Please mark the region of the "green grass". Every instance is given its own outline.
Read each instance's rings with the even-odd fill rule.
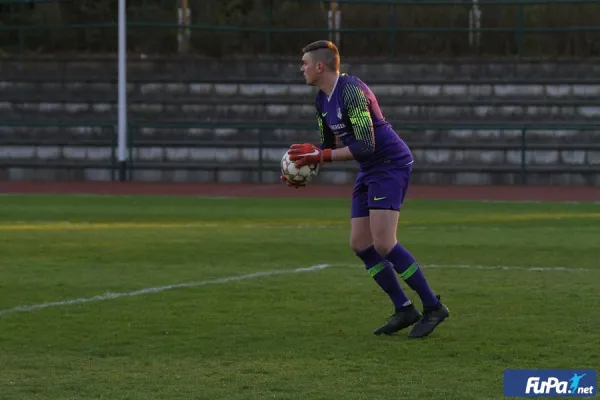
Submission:
[[[440,268],[425,267],[426,276],[451,309],[451,318],[426,340],[409,340],[404,333],[391,337],[375,337],[371,333],[391,312],[390,302],[369,277],[348,248],[348,200],[216,199],[151,197],[67,196],[6,196],[0,198],[0,318],[0,399],[337,399],[502,399],[502,372],[508,368],[600,368],[597,333],[600,328],[598,245],[600,241],[600,204],[523,204],[408,200],[402,215],[398,238],[425,265],[437,264]],[[324,263],[336,265],[319,271],[261,277],[226,283],[182,288],[91,303],[66,305],[24,312],[2,312],[17,307],[188,282],[195,282],[265,271],[301,268]],[[531,266],[559,266],[569,270],[527,270]],[[513,269],[475,269],[464,266],[509,266]],[[404,286],[413,300],[420,304],[414,293]]]

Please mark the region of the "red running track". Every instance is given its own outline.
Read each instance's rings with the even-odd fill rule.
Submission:
[[[352,191],[352,185],[316,185],[298,189],[289,188],[283,184],[242,184],[210,183],[155,183],[133,182],[48,182],[6,181],[0,183],[0,193],[25,194],[89,194],[199,196],[244,197],[310,197],[333,198],[349,198]],[[423,185],[414,185],[409,188],[408,198],[418,199],[459,199],[501,201],[574,201],[581,202],[600,201],[600,187],[562,186],[527,186],[515,185],[509,186]]]

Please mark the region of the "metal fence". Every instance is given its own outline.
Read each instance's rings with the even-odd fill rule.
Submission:
[[[177,15],[171,7],[156,13],[149,12],[153,1],[129,1],[137,7],[128,20],[132,51],[165,52],[191,51],[195,53],[220,54],[243,53],[277,55],[285,54],[292,42],[294,54],[300,45],[318,36],[339,39],[347,55],[357,52],[368,56],[393,57],[418,53],[419,48],[431,56],[440,53],[452,55],[491,54],[498,55],[583,55],[600,54],[600,49],[595,43],[600,42],[600,0],[421,0],[297,0],[256,2],[251,10],[244,10],[240,17],[219,20],[216,15],[204,15],[221,4],[215,0],[180,1]],[[109,18],[84,13],[76,20],[57,24],[26,20],[32,4],[48,0],[3,0],[0,4],[20,3],[24,8],[14,7],[10,11],[24,15],[3,24],[0,16],[0,49],[18,53],[38,51],[42,49],[68,51],[70,46],[78,46],[77,50],[108,51],[116,49],[116,13]],[[324,18],[307,19],[318,5],[326,13]],[[290,13],[281,8],[284,3],[289,5]],[[341,25],[335,23],[339,12]],[[108,0],[97,0],[98,5]]]
[[[282,128],[280,124],[264,122],[216,123],[140,123],[128,124],[128,161],[126,175],[129,180],[134,171],[147,170],[199,170],[212,172],[216,183],[219,171],[250,171],[256,173],[258,182],[263,182],[264,172],[279,172],[279,160],[266,156],[270,149],[285,151],[286,143],[274,139],[273,130]],[[539,130],[554,131],[563,130],[600,131],[600,124],[519,124],[438,124],[398,125],[394,127],[400,132],[421,132],[433,129],[445,131],[467,129],[506,131],[519,131],[518,140],[493,142],[486,140],[474,140],[455,142],[408,141],[412,151],[433,150],[494,151],[502,153],[504,161],[493,163],[464,162],[435,164],[418,162],[415,167],[416,173],[507,173],[517,175],[520,184],[527,184],[530,174],[568,174],[595,175],[599,172],[598,161],[578,164],[536,164],[530,160],[532,153],[540,151],[593,152],[600,153],[600,143],[589,141],[567,143],[558,141],[544,142],[530,140],[530,132]],[[0,147],[29,147],[39,152],[45,148],[57,149],[54,159],[47,157],[31,159],[0,161],[0,168],[57,169],[96,169],[110,171],[112,180],[121,180],[117,157],[117,126],[111,123],[91,122],[50,122],[0,121],[0,127],[33,129],[50,127],[60,130],[72,128],[89,128],[97,131],[93,137],[70,140],[69,135],[59,134],[42,139],[22,137],[12,138],[0,135]],[[164,159],[150,161],[141,159],[134,153],[151,148],[174,149],[182,148],[189,149],[254,149],[258,153],[255,161],[250,159],[232,162],[219,162]],[[151,139],[140,133],[143,128],[182,130],[205,128],[220,128],[258,130],[255,138],[247,140],[201,140],[188,136],[183,139]],[[356,171],[355,164],[341,164],[328,166],[327,171]],[[84,158],[74,149],[103,150],[102,156]],[[286,125],[285,129],[316,129],[313,123]],[[506,161],[508,152],[518,155],[519,163]]]

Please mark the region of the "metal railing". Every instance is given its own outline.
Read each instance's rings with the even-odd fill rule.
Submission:
[[[146,30],[142,41],[161,32],[169,32],[170,53],[177,47],[177,34],[181,35],[182,30],[186,31],[186,38],[190,35],[193,43],[192,50],[201,50],[208,45],[205,38],[193,38],[198,33],[235,33],[241,35],[240,40],[245,40],[243,35],[254,35],[257,51],[269,55],[280,54],[281,46],[274,48],[273,39],[292,35],[301,36],[301,43],[318,37],[326,37],[333,31],[341,36],[342,42],[346,42],[346,35],[363,34],[383,40],[388,48],[387,53],[379,55],[395,57],[399,55],[398,38],[403,35],[434,35],[459,34],[461,43],[470,42],[469,47],[474,46],[486,53],[486,45],[485,35],[498,34],[508,35],[502,40],[514,40],[515,46],[514,55],[521,56],[527,55],[527,37],[534,34],[577,33],[600,34],[600,25],[597,18],[590,24],[569,21],[565,26],[550,26],[549,22],[541,21],[534,25],[528,24],[526,16],[530,7],[577,6],[598,5],[600,11],[600,0],[492,0],[481,2],[474,0],[466,2],[450,0],[336,0],[292,0],[297,3],[320,3],[346,6],[369,5],[374,10],[378,7],[386,7],[390,10],[387,22],[376,26],[360,27],[346,26],[342,17],[342,27],[330,26],[278,26],[273,10],[276,5],[272,0],[265,0],[262,9],[254,11],[263,13],[262,18],[247,26],[218,24],[214,22],[191,23],[184,25],[175,22],[175,18],[167,18],[163,21],[152,21],[130,20],[127,25],[130,30]],[[428,7],[432,10],[441,7],[459,7],[465,9],[471,19],[478,21],[452,26],[403,26],[397,18],[399,11],[416,7]],[[28,39],[34,32],[55,32],[61,30],[114,31],[116,36],[117,24],[111,21],[69,24],[24,24],[0,25],[0,34],[4,32],[17,32],[20,53],[29,49],[28,40],[41,40],[40,38]],[[493,18],[481,21],[481,15],[494,14],[502,7],[510,7],[516,9],[515,21],[509,22],[509,26],[495,26]],[[26,0],[8,0],[12,2],[30,3]],[[136,47],[143,47],[144,43],[136,43]],[[513,16],[504,18],[510,20]]]
[[[198,170],[213,171],[215,181],[220,170],[254,171],[258,173],[258,181],[263,182],[263,172],[279,170],[278,160],[270,160],[265,153],[270,149],[286,149],[290,143],[273,138],[271,132],[276,129],[315,130],[314,123],[284,125],[273,123],[241,123],[202,124],[192,123],[130,123],[128,131],[128,177],[135,170],[153,169],[162,170]],[[491,172],[519,174],[520,183],[527,184],[529,173],[560,173],[599,174],[600,165],[588,162],[577,165],[553,164],[533,164],[528,162],[528,151],[600,151],[600,143],[591,141],[561,142],[556,139],[550,142],[531,141],[529,137],[530,131],[543,130],[600,131],[600,124],[482,124],[448,124],[422,123],[395,126],[399,132],[435,130],[447,131],[468,129],[473,130],[519,131],[518,140],[502,141],[470,140],[466,142],[456,141],[407,141],[413,151],[427,150],[504,151],[504,163],[427,163],[419,159],[415,167],[415,172],[470,172],[474,173]],[[0,167],[75,169],[92,168],[110,170],[113,181],[118,179],[119,166],[116,158],[117,144],[116,126],[110,123],[98,122],[46,122],[0,121],[0,127],[39,128],[49,127],[65,129],[72,128],[101,128],[102,134],[74,140],[66,135],[55,135],[43,140],[36,138],[0,136],[0,147],[17,146],[21,147],[100,148],[109,149],[110,156],[102,160],[54,158],[44,159],[33,157],[26,159],[4,161]],[[212,149],[218,148],[233,149],[255,149],[259,152],[256,160],[224,161],[220,162],[208,161],[203,162],[183,161],[141,161],[133,155],[136,150],[157,147],[165,148]],[[249,140],[218,140],[197,139],[184,135],[183,139],[154,139],[143,136],[140,132],[142,128],[187,130],[207,127],[237,129],[258,130],[258,136]],[[327,171],[354,171],[356,166],[349,163],[329,167]],[[508,151],[519,152],[520,158],[518,165],[506,161],[506,155]]]

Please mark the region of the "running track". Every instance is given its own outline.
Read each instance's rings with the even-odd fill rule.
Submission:
[[[0,183],[0,193],[9,194],[99,194],[126,195],[160,195],[193,196],[248,197],[310,197],[333,198],[349,198],[352,191],[352,185],[318,185],[297,189],[289,188],[283,184],[174,183],[112,182],[44,182],[8,181]],[[593,201],[600,202],[600,187],[583,186],[522,186],[518,185],[506,186],[475,186],[455,185],[447,186],[439,185],[424,186],[414,185],[409,189],[408,198],[433,199],[460,199],[502,201],[569,201],[586,202]]]

